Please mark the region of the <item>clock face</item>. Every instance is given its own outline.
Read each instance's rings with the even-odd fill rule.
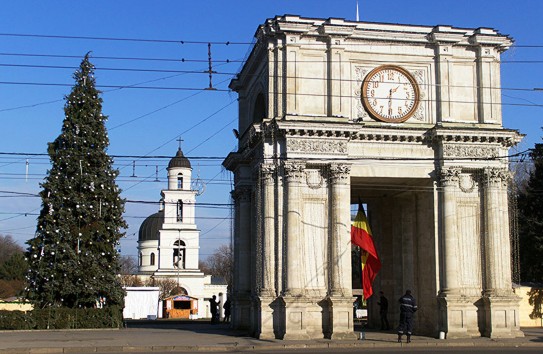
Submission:
[[[371,116],[381,121],[394,123],[403,122],[410,118],[415,112],[418,106],[419,100],[419,91],[417,83],[411,74],[401,67],[388,65],[378,67],[373,70],[366,76],[362,85],[362,101],[365,108]]]

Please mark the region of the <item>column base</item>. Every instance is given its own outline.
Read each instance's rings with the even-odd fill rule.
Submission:
[[[330,322],[329,333],[329,338],[336,340],[356,340],[357,337],[354,331],[353,303],[354,299],[352,297],[332,296],[327,299],[329,303]]]
[[[479,329],[479,319],[482,314],[482,308],[479,297],[464,296],[456,294],[445,293],[438,296],[441,309],[442,318],[439,331],[444,331],[448,339],[477,337],[481,336]]]
[[[485,313],[485,323],[484,336],[491,338],[503,338],[524,337],[524,333],[520,330],[519,309],[519,303],[521,299],[512,293],[506,296],[494,295],[485,295],[483,298]]]
[[[296,296],[287,295],[283,296],[284,306],[284,329],[283,340],[296,340],[311,339],[311,338],[307,331],[307,326],[310,322],[308,317],[307,308],[309,304],[308,300],[303,296]]]
[[[251,301],[248,295],[242,294],[234,294],[232,301],[232,307],[231,316],[232,328],[237,329],[251,329]]]
[[[254,336],[259,339],[276,339],[280,337],[276,329],[281,317],[280,310],[281,304],[278,304],[275,296],[268,296],[262,295],[259,297],[255,298],[255,305],[254,307],[256,311]]]

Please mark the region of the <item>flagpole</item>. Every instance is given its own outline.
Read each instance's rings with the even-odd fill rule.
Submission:
[[[356,2],[356,22],[359,22],[359,7],[358,0]]]

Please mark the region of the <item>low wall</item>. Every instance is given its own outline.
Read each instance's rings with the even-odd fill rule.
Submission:
[[[0,300],[0,310],[14,311],[18,310],[19,311],[29,311],[33,309],[33,307],[30,303],[14,302],[1,302]]]
[[[538,287],[520,286],[515,288],[515,293],[522,298],[519,308],[520,326],[523,327],[543,327],[543,323],[541,318],[537,318],[533,319],[529,317],[534,311],[534,306],[538,305],[531,305],[529,300],[531,296],[529,295],[536,291],[543,292],[543,288]]]

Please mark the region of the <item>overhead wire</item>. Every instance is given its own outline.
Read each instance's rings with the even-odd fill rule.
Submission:
[[[189,44],[206,45],[210,44],[219,45],[250,45],[254,42],[232,41],[211,41],[175,39],[159,39],[137,38],[111,37],[85,36],[59,35],[20,33],[0,33],[0,36],[11,37],[41,38],[56,39],[81,40],[115,41],[133,42],[154,43],[183,44]],[[521,44],[513,43],[510,47],[521,48],[543,48],[543,45],[535,44]],[[366,40],[367,43],[371,43],[373,45],[388,45],[390,41],[376,40]],[[297,45],[317,45],[322,46],[322,43],[308,42],[298,42]],[[350,43],[348,42],[341,45],[360,45],[363,43]],[[407,44],[402,44],[398,43],[398,45],[409,45]]]

